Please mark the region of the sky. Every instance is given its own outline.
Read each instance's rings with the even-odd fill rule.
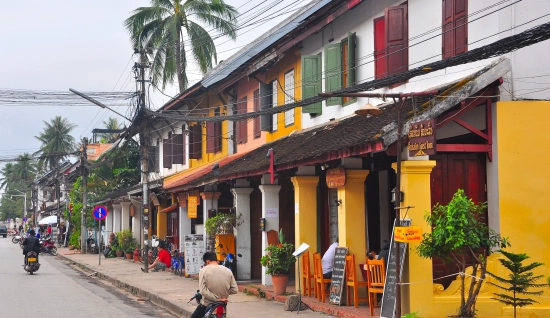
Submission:
[[[122,22],[139,6],[150,6],[150,1],[142,0],[51,0],[34,2],[17,1],[3,2],[0,12],[0,41],[2,48],[0,52],[0,145],[0,162],[5,162],[25,152],[34,153],[40,148],[40,142],[35,138],[44,128],[44,122],[56,116],[63,116],[77,126],[71,135],[79,142],[84,137],[91,138],[91,131],[95,128],[104,128],[104,121],[117,115],[84,100],[69,92],[69,88],[82,92],[97,92],[112,93],[131,92],[135,90],[132,67],[138,60]],[[218,52],[218,62],[225,59],[293,13],[309,1],[279,0],[225,0],[239,10],[241,22],[251,18],[261,22],[239,30],[236,42],[223,37],[215,41]],[[117,94],[117,98],[104,102],[110,107],[124,115],[129,110],[129,103],[124,94]],[[170,98],[150,88],[151,107],[155,109],[168,102]],[[200,80],[201,75],[193,62],[187,73],[192,82]],[[35,100],[42,100],[63,94],[63,100],[38,104]],[[172,86],[163,91],[167,96],[177,95],[177,89]],[[271,4],[275,5],[260,16],[255,17]]]

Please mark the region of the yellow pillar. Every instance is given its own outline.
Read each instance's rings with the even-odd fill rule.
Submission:
[[[410,218],[413,226],[422,227],[422,233],[427,233],[431,232],[431,228],[426,222],[424,218],[426,211],[431,211],[430,173],[437,162],[427,160],[425,161],[403,161],[401,167],[401,190],[404,194],[404,201],[402,206],[413,206],[405,216],[406,209],[401,210],[401,218]],[[433,304],[433,285],[432,263],[431,259],[420,258],[416,252],[418,242],[409,243],[408,252],[408,263],[405,263],[402,276],[402,282],[406,283],[410,282],[415,284],[405,285],[401,288],[402,313],[407,313],[416,311],[420,311],[425,308],[431,308]],[[396,168],[396,162],[392,166],[395,171]]]
[[[297,176],[290,178],[294,185],[295,197],[295,246],[296,248],[303,243],[305,243],[309,245],[310,260],[312,260],[312,254],[317,251],[317,239],[318,235],[317,224],[317,187],[319,179],[319,176]],[[298,282],[300,278],[298,275],[298,268],[295,272],[296,278],[295,282]],[[310,261],[310,268],[313,273],[313,262]]]
[[[364,183],[369,171],[367,170],[346,170],[346,182],[345,186],[338,188],[338,199],[341,200],[341,204],[338,208],[338,223],[339,247],[348,247],[349,251],[349,255],[355,254],[356,263],[360,264],[365,262],[366,256],[366,248],[365,187]],[[362,281],[362,275],[357,275],[358,280]]]
[[[159,212],[163,209],[160,205],[155,207],[159,210],[157,210],[157,236],[162,239],[167,235],[167,213],[165,213]]]

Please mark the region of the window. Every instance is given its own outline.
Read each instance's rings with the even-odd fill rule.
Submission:
[[[247,125],[247,121],[248,120],[244,119],[237,122],[237,143],[239,144],[246,143],[248,138]],[[238,101],[237,109],[237,113],[239,114],[243,114],[247,113],[247,98],[246,96],[244,97]]]
[[[294,95],[294,70],[291,70],[285,74],[285,91],[284,89],[285,97],[285,104],[289,104],[295,102]],[[294,124],[294,109],[289,109],[291,110],[285,111],[285,126],[288,126]]]
[[[276,81],[266,84],[260,82],[259,85],[258,95],[259,109],[262,110],[269,109],[276,106],[277,104],[273,102],[273,89],[276,89]],[[266,114],[260,116],[260,131],[268,131],[269,132],[275,131],[277,126],[277,114],[270,115]],[[255,123],[255,137],[256,135],[256,121]],[[259,132],[258,138],[262,134]],[[255,94],[254,92],[256,101],[256,91]]]
[[[278,82],[279,81],[275,80],[271,83],[272,91],[272,107],[277,107],[278,105]],[[278,129],[278,113],[274,113],[272,119],[272,131],[277,131]]]
[[[408,7],[406,3],[402,5],[385,8],[385,15],[374,20],[375,62],[375,78],[381,78],[386,76],[408,71]]]
[[[170,169],[172,166],[172,133],[170,132],[168,133],[168,137],[167,139],[163,139],[163,167],[166,168]]]
[[[260,117],[259,116],[254,118],[253,123],[254,139],[261,137],[260,121]],[[260,109],[260,91],[259,89],[254,91],[254,98],[253,100],[254,112],[258,112]]]
[[[208,153],[216,153],[221,152],[221,140],[222,136],[221,129],[221,122],[206,122],[206,140],[207,144],[206,151]],[[214,116],[220,116],[220,107],[216,107],[214,111]]]
[[[465,52],[467,51],[468,36],[467,27],[467,0],[443,0],[442,5],[443,16],[442,39],[442,55],[443,59],[449,58]]]
[[[202,126],[197,123],[189,127],[189,158],[192,159],[201,159],[202,157]]]
[[[325,91],[329,92],[338,90],[342,88],[349,87],[355,84],[356,80],[355,62],[356,38],[355,33],[349,33],[347,37],[343,39],[340,43],[331,44],[326,46],[324,50],[325,74]],[[327,106],[341,105],[356,100],[354,99],[348,98],[344,100],[340,97],[334,97],[328,99],[326,103]]]
[[[159,171],[159,160],[158,155],[159,157],[159,150],[158,152],[159,146],[159,142],[157,138],[157,144],[154,146],[150,146],[148,149],[148,160],[150,164],[149,169],[149,171],[156,173],[160,172]]]
[[[302,100],[312,97],[318,96],[321,91],[322,84],[321,81],[322,73],[321,58],[321,54],[310,56],[301,56],[302,76]],[[309,113],[313,115],[317,115],[322,113],[322,102],[317,103],[308,105],[302,107],[302,113]]]
[[[177,134],[173,136],[172,141],[172,163],[175,164],[184,164],[185,157],[184,154],[184,135],[182,134]]]

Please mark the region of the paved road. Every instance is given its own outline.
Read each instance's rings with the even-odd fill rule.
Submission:
[[[67,263],[48,255],[40,255],[41,269],[32,276],[22,268],[23,254],[18,244],[13,244],[9,236],[5,239],[0,237],[0,297],[1,311],[17,316],[38,315],[42,317],[140,317],[175,317],[167,312],[147,302],[140,301],[135,297],[88,276],[70,267]]]

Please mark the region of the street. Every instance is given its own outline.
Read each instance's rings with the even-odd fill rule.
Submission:
[[[12,244],[11,237],[6,238],[0,238],[0,277],[2,312],[20,315],[46,315],[54,317],[174,317],[166,311],[143,301],[138,301],[135,296],[121,291],[102,282],[88,276],[79,271],[74,269],[65,262],[48,255],[40,254],[39,260],[41,264],[40,270],[32,276],[22,268],[23,256],[19,244]]]

